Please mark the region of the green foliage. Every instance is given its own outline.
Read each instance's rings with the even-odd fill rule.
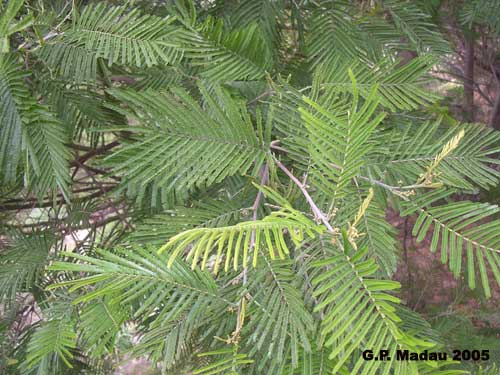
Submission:
[[[99,58],[107,61],[108,65],[119,64],[127,66],[150,67],[155,65],[172,63],[180,59],[181,53],[176,43],[175,30],[168,27],[172,20],[146,15],[141,16],[138,9],[128,11],[126,7],[109,7],[104,2],[96,6],[86,6],[67,30],[45,43],[41,51],[41,56],[49,66],[65,76],[74,78],[78,81],[95,80],[98,62]]]
[[[243,365],[254,362],[245,358],[248,357],[244,354],[239,354],[233,350],[229,349],[224,349],[217,351],[202,353],[197,356],[202,357],[207,357],[212,358],[216,356],[216,358],[222,356],[222,359],[205,366],[194,371],[193,374],[197,375],[220,374],[236,374],[240,373],[237,370]]]
[[[12,34],[22,31],[29,27],[33,24],[33,18],[32,13],[18,21],[14,20],[16,16],[23,6],[24,0],[13,0],[8,2],[6,6],[0,5],[0,10],[2,14],[0,18],[0,53],[7,53],[10,51],[9,38]]]
[[[20,161],[22,152],[22,143],[23,123],[22,112],[24,107],[23,102],[29,100],[29,94],[27,89],[25,88],[23,80],[27,75],[16,62],[14,55],[0,54],[0,92],[1,96],[0,107],[0,120],[2,125],[0,129],[1,142],[0,147],[0,159],[2,184],[12,184],[15,180],[18,165]]]
[[[460,126],[446,127],[438,122],[432,123],[418,124],[418,126],[407,126],[401,129],[394,129],[389,138],[391,154],[383,156],[379,161],[367,165],[374,173],[379,174],[381,170],[388,175],[388,181],[395,183],[400,180],[408,184],[418,179],[447,142],[462,131],[466,132],[465,136],[454,150],[443,157],[435,172],[441,182],[450,187],[471,190],[479,187],[487,189],[498,184],[499,173],[494,166],[499,161],[492,156],[496,153],[498,148],[499,134],[482,126],[470,124]]]
[[[391,356],[395,357],[396,350],[403,347],[411,348],[418,345],[400,332],[395,324],[401,320],[396,314],[394,305],[401,301],[387,292],[399,288],[399,283],[388,280],[380,280],[369,278],[377,269],[375,262],[371,259],[363,261],[367,248],[362,249],[354,253],[350,247],[348,241],[344,241],[345,248],[332,252],[332,257],[316,261],[311,263],[312,275],[317,275],[311,280],[314,287],[313,295],[318,301],[314,311],[323,311],[324,316],[321,322],[321,335],[325,341],[324,346],[331,347],[335,344],[333,351],[329,355],[330,359],[340,357],[331,373],[336,373],[349,358],[351,353],[359,349],[360,343],[364,342],[377,353],[381,348],[390,348]],[[352,373],[365,374],[373,370],[374,364],[359,357],[354,365]],[[403,367],[398,371],[407,372],[406,365],[392,361],[375,363],[375,368],[379,367],[383,372],[394,366]],[[347,304],[342,301],[354,301]]]
[[[0,130],[1,139],[0,156],[0,165],[2,165],[2,181],[7,184],[14,184],[17,170],[21,161],[25,161],[24,174],[25,184],[33,190],[40,197],[44,197],[47,193],[60,189],[66,199],[69,199],[68,186],[69,182],[68,165],[69,153],[64,146],[66,139],[65,129],[44,106],[37,103],[31,96],[23,80],[26,76],[21,65],[17,63],[13,55],[5,54],[0,54],[0,83],[2,102],[0,109],[0,118],[2,122]]]
[[[358,109],[358,98],[356,82],[351,72],[354,94],[354,98],[350,109],[347,113],[347,118],[338,116],[308,99],[304,98],[305,103],[311,106],[317,115],[315,116],[303,108],[299,108],[305,126],[309,133],[308,142],[309,146],[308,153],[313,161],[311,167],[311,177],[320,190],[328,195],[332,201],[343,198],[348,192],[352,179],[358,174],[363,159],[370,149],[369,141],[375,129],[385,116],[383,112],[373,116],[379,102],[376,98],[376,85],[361,107]]]
[[[363,56],[363,51],[359,49],[360,38],[354,25],[355,21],[349,12],[350,4],[346,1],[342,1],[337,4],[330,2],[325,2],[327,6],[326,9],[318,9],[314,11],[312,16],[309,21],[309,28],[317,31],[311,35],[312,40],[308,44],[308,54],[312,61],[313,66],[323,63],[328,64],[332,62],[336,56],[349,57],[356,57]]]
[[[461,273],[464,256],[465,252],[467,256],[466,262],[469,288],[475,289],[477,272],[474,265],[477,265],[484,292],[487,297],[491,296],[489,281],[486,266],[492,271],[496,281],[500,283],[500,256],[498,250],[498,235],[500,220],[494,219],[485,223],[481,223],[485,218],[494,217],[499,213],[499,206],[483,203],[464,201],[432,206],[432,203],[447,197],[450,193],[437,190],[422,196],[408,203],[408,210],[403,211],[402,216],[418,211],[418,218],[413,228],[412,234],[420,241],[424,238],[427,232],[433,230],[433,235],[430,249],[433,253],[440,247],[441,261],[449,264],[450,269],[457,278]]]
[[[14,302],[17,293],[30,291],[31,289],[42,275],[49,253],[50,249],[54,242],[52,237],[47,233],[36,233],[30,236],[26,236],[19,233],[11,233],[12,242],[11,246],[3,252],[0,264],[0,300],[6,307]]]
[[[400,36],[404,38],[410,47],[420,53],[447,53],[451,52],[448,43],[440,34],[436,25],[432,23],[430,15],[413,2],[393,0],[383,0],[383,8],[390,16],[390,21],[398,32]]]
[[[263,246],[267,247],[271,259],[283,259],[291,253],[283,235],[284,229],[288,232],[293,242],[297,247],[304,239],[306,233],[311,239],[318,233],[322,233],[322,229],[299,212],[293,209],[288,212],[276,212],[258,221],[241,222],[233,226],[210,228],[197,228],[181,232],[177,235],[170,238],[168,242],[158,250],[159,254],[168,250],[171,254],[168,262],[168,266],[172,265],[176,257],[188,247],[190,249],[186,259],[191,261],[193,269],[201,259],[201,268],[204,269],[212,250],[218,249],[214,265],[214,273],[218,272],[222,259],[226,259],[224,269],[227,272],[232,261],[234,270],[237,270],[240,262],[240,255],[243,268],[247,268],[248,258],[252,257],[252,266],[256,268],[260,250]]]
[[[73,311],[73,307],[66,299],[57,300],[51,301],[51,306],[44,311],[47,317],[45,321],[36,326],[27,343],[27,354],[25,360],[21,365],[22,371],[34,370],[39,373],[55,373],[64,368],[73,368],[72,361],[77,342],[77,336],[74,330]]]
[[[467,2],[461,12],[460,16],[462,24],[468,28],[472,28],[474,24],[486,25],[489,28],[496,34],[500,34],[500,15],[497,4],[494,0],[476,0]]]
[[[197,227],[219,227],[226,226],[239,222],[245,212],[251,209],[251,203],[245,201],[244,197],[238,196],[238,200],[233,201],[211,200],[205,200],[201,202],[196,202],[193,206],[189,208],[181,206],[168,210],[161,214],[146,218],[129,236],[130,240],[134,242],[153,244],[160,246],[164,244],[171,238],[180,232]],[[243,208],[240,203],[243,203]]]
[[[27,156],[28,166],[25,174],[28,184],[35,192],[38,196],[42,197],[51,191],[55,191],[59,189],[66,199],[69,200],[70,196],[69,190],[70,178],[68,170],[68,161],[70,154],[64,147],[67,137],[63,126],[45,107],[34,104],[27,115],[28,125],[25,127],[23,140],[25,145]]]
[[[382,105],[391,111],[416,109],[420,106],[432,103],[437,97],[431,93],[427,92],[421,88],[422,78],[436,60],[431,56],[416,57],[409,63],[401,66],[399,62],[388,59],[381,60],[377,65],[369,66],[356,59],[337,59],[328,64],[317,68],[315,79],[319,84],[319,89],[333,93],[352,92],[353,86],[347,70],[351,69],[356,79],[356,86],[359,95],[366,99],[370,97],[373,87],[377,87],[377,97]]]
[[[63,320],[52,320],[42,324],[39,328],[35,330],[27,348],[29,354],[26,359],[26,366],[29,368],[36,364],[43,371],[49,371],[53,370],[47,362],[50,361],[51,357],[60,360],[70,368],[72,363],[69,362],[72,358],[71,350],[75,348],[76,344],[76,336],[73,331],[73,327]]]
[[[236,174],[245,174],[253,166],[254,171],[260,166],[265,157],[263,134],[255,134],[249,116],[244,111],[243,103],[235,100],[218,88],[211,94],[206,87],[200,85],[200,90],[207,102],[208,117],[199,105],[182,89],[173,89],[167,94],[149,91],[142,93],[131,91],[112,91],[111,94],[129,105],[133,116],[145,126],[134,129],[144,134],[137,142],[133,142],[110,155],[106,160],[106,165],[114,168],[118,174],[124,174],[124,183],[144,186],[149,183],[169,189],[188,190],[196,186],[215,184],[228,176]],[[185,168],[188,161],[197,167]]]
[[[179,37],[184,51],[192,66],[199,67],[201,77],[214,82],[222,81],[255,80],[263,77],[270,62],[270,49],[266,47],[265,42],[256,24],[252,24],[225,34],[222,21],[216,21],[210,17],[200,27],[199,30],[189,30]]]
[[[163,374],[300,375],[353,374],[461,374],[463,368],[451,363],[363,361],[362,349],[448,350],[450,346],[418,313],[405,306],[404,294],[393,279],[400,257],[397,232],[386,218],[387,211],[414,219],[413,238],[428,241],[457,279],[463,279],[488,299],[500,280],[499,208],[494,204],[463,196],[488,190],[498,185],[499,134],[479,124],[463,124],[437,114],[441,97],[432,92],[430,71],[450,49],[424,2],[386,1],[99,1],[15,1],[3,2],[0,22],[0,334],[3,342],[12,341],[12,348],[1,349],[0,371],[23,374],[108,374],[126,358],[141,358]],[[480,22],[479,0],[463,8],[463,24]],[[493,29],[495,20],[484,20]]]
[[[450,47],[440,34],[436,25],[431,22],[431,17],[414,2],[395,0],[385,0],[378,3],[371,9],[365,10],[355,2],[323,0],[318,2],[319,6],[313,9],[309,22],[309,29],[316,31],[310,34],[310,39],[307,48],[309,57],[313,66],[324,63],[329,64],[339,58],[355,58],[364,62],[379,60],[387,53],[404,50],[416,51],[420,54],[437,54],[450,52]]]
[[[300,288],[303,283],[295,272],[291,261],[272,260],[263,255],[266,266],[254,276],[249,286],[249,290],[255,290],[252,301],[255,306],[255,311],[249,310],[256,318],[251,320],[245,328],[243,334],[248,335],[248,345],[254,345],[251,354],[264,350],[268,345],[268,352],[257,366],[259,372],[266,368],[277,368],[288,356],[293,368],[299,364],[299,352],[303,349],[307,354],[311,352],[310,338],[314,328],[314,320],[312,315],[304,305],[303,298]],[[280,324],[272,325],[272,321],[280,321]]]

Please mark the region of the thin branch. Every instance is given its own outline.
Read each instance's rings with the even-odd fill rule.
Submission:
[[[381,181],[370,178],[364,176],[358,175],[356,177],[364,180],[389,190],[396,193],[405,190],[411,190],[417,188],[427,188],[430,186],[426,184],[416,184],[401,186],[395,186],[389,185]],[[286,153],[289,151],[276,145],[280,140],[276,140],[271,143],[270,148],[281,151]],[[341,167],[332,163],[329,164],[336,169],[341,169]],[[302,183],[300,184],[303,186],[305,185]]]
[[[251,105],[261,100],[262,99],[275,94],[275,91],[273,90],[267,90],[256,97],[247,103],[247,105]]]
[[[377,185],[393,192],[400,192],[403,190],[412,190],[416,188],[427,188],[432,187],[428,185],[430,184],[425,184],[425,183],[409,185],[401,186],[394,186],[386,184],[384,182],[367,177],[359,175],[355,177],[362,179],[371,183],[372,184]]]
[[[25,200],[20,201],[16,201],[16,203],[8,203],[0,204],[0,210],[11,211],[15,211],[19,210],[28,209],[50,207],[54,205],[54,203],[59,205],[65,203],[66,201],[60,193],[58,197],[55,201],[51,200],[51,199],[39,202],[37,199],[33,198]],[[107,191],[112,190],[114,186],[103,186],[102,191],[98,191],[80,198],[83,200],[86,200],[96,198],[104,195]],[[96,190],[93,188],[86,188],[78,190],[78,192],[89,190]]]
[[[95,174],[89,167],[77,160],[78,165],[87,172],[88,176],[91,178],[95,185],[97,185],[100,190],[104,193],[105,191],[104,189],[105,187],[101,182],[96,179]],[[126,229],[130,229],[131,227],[130,223],[127,220],[126,216],[122,213],[119,210],[116,206],[112,199],[108,197],[107,199],[109,204],[112,209],[117,215],[120,218]]]
[[[121,143],[120,142],[116,140],[112,142],[110,142],[110,143],[97,148],[93,149],[86,153],[76,158],[77,159],[71,162],[71,166],[78,166],[79,163],[83,163],[88,160],[95,156],[103,154],[115,147],[119,145]]]
[[[74,149],[79,151],[83,151],[88,152],[94,150],[94,148],[92,147],[79,144],[75,143],[66,143],[66,147],[67,146]]]
[[[334,233],[334,229],[333,228],[328,221],[325,214],[321,211],[315,203],[305,187],[278,159],[274,158],[276,165],[296,184],[299,188],[309,204],[315,216],[321,220],[328,230],[329,232]]]
[[[256,198],[252,207],[253,214],[252,216],[252,220],[255,221],[257,220],[257,211],[261,201],[263,194],[261,190],[259,190],[257,194]],[[267,183],[269,176],[269,164],[266,162],[262,169],[261,174],[261,176],[260,185],[264,185]]]
[[[252,218],[253,221],[257,221],[258,209],[263,196],[262,190],[259,190],[256,196],[252,209],[253,213]],[[261,186],[266,184],[268,180],[269,176],[269,165],[267,161],[261,169],[261,177],[260,184]],[[253,229],[251,233],[250,246],[252,250],[255,245],[255,229]],[[243,273],[243,285],[245,285],[247,281],[247,275],[246,268],[244,268]]]
[[[270,143],[270,148],[273,149],[287,153],[288,153],[288,150],[277,145],[278,144],[280,143],[280,140],[275,140]]]
[[[66,14],[66,15],[54,28],[53,30],[52,30],[40,40],[38,42],[35,46],[37,48],[32,48],[34,43],[30,43],[26,41],[20,45],[18,46],[17,51],[23,50],[24,49],[28,50],[32,50],[36,49],[42,45],[45,42],[59,35],[61,35],[65,33],[63,32],[56,31],[70,18],[72,14],[72,10]],[[68,4],[69,3],[66,3],[60,15],[64,12]]]

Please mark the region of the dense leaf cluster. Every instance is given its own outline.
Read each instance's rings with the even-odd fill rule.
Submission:
[[[0,202],[1,209],[0,294],[3,321],[0,338],[5,344],[0,371],[27,374],[109,373],[115,354],[146,358],[163,374],[461,374],[451,363],[363,361],[361,349],[443,350],[443,341],[422,317],[405,307],[393,277],[400,256],[394,230],[384,215],[389,208],[416,218],[412,234],[420,241],[430,237],[432,248],[458,279],[465,275],[469,286],[491,297],[492,281],[500,285],[500,208],[490,203],[452,199],[498,185],[499,133],[478,124],[460,124],[436,105],[440,98],[431,88],[428,73],[443,55],[452,52],[422,1],[285,1],[38,1],[13,0],[0,3]],[[33,298],[30,314],[38,317],[13,339],[8,333],[28,295]],[[474,22],[477,12],[472,4],[463,9],[463,22]],[[122,348],[126,335],[133,335],[133,347]],[[412,59],[403,58],[403,51],[413,52]]]

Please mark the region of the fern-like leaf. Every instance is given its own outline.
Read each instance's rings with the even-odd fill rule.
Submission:
[[[23,150],[26,154],[24,176],[26,185],[34,190],[41,199],[47,192],[59,189],[67,200],[69,200],[69,153],[64,144],[67,140],[66,131],[62,125],[45,106],[37,103],[31,96],[23,81],[25,75],[13,56],[0,54],[0,96],[2,100],[0,104],[0,164],[2,171],[0,176],[8,185],[16,181],[18,169],[23,156]]]
[[[248,321],[243,330],[243,334],[248,337],[244,346],[251,348],[250,355],[265,351],[268,346],[267,352],[259,361],[257,368],[260,372],[265,367],[270,373],[272,368],[279,368],[288,358],[291,362],[293,368],[299,365],[299,354],[303,349],[307,353],[311,352],[310,336],[314,328],[314,321],[312,315],[306,308],[301,290],[303,282],[294,272],[293,261],[272,260],[263,254],[263,257],[266,266],[249,275],[250,282],[247,288],[251,296],[252,307],[248,314]]]
[[[304,99],[307,104],[311,106],[315,113],[303,108],[298,108],[309,132],[309,151],[312,161],[312,179],[323,192],[328,194],[331,200],[341,198],[348,192],[347,187],[351,184],[352,178],[358,174],[361,167],[366,161],[364,157],[368,152],[371,146],[369,142],[372,133],[384,117],[383,112],[372,118],[379,102],[376,95],[376,86],[363,105],[357,109],[358,96],[356,89],[352,106],[346,118],[340,117],[314,102],[308,99]],[[356,83],[351,74],[354,87]]]
[[[374,258],[380,269],[386,277],[391,277],[396,270],[397,264],[399,260],[396,239],[396,234],[394,228],[386,221],[385,217],[386,213],[382,204],[375,200],[373,200],[364,211],[359,221],[356,225],[356,229],[359,235],[357,242],[358,246],[363,247],[367,247],[369,255]],[[342,205],[337,212],[335,216],[335,224],[340,227],[347,226],[354,218],[363,200],[358,190],[351,199],[345,198]]]
[[[163,246],[159,249],[159,253],[167,251],[171,254],[167,265],[171,266],[177,257],[189,249],[185,259],[190,260],[193,269],[199,262],[203,270],[206,266],[212,252],[216,252],[213,269],[216,274],[224,258],[224,270],[228,271],[231,264],[236,271],[241,263],[245,269],[250,262],[256,268],[260,250],[265,245],[271,259],[284,259],[290,252],[284,236],[285,229],[295,244],[299,244],[306,234],[312,238],[318,233],[322,232],[324,228],[319,226],[297,211],[293,210],[289,212],[275,212],[261,220],[242,222],[232,226],[211,228],[197,228],[182,232],[172,238]]]
[[[325,1],[323,7],[315,10],[309,20],[309,29],[314,31],[310,33],[308,47],[308,56],[314,68],[319,64],[329,64],[337,58],[349,58],[360,57],[364,58],[365,52],[359,48],[361,41],[361,37],[359,31],[355,26],[351,11],[355,5],[345,1],[331,2],[333,1]]]
[[[413,110],[423,105],[428,105],[437,100],[438,96],[433,94],[426,88],[422,87],[423,77],[434,64],[435,60],[432,56],[416,57],[408,64],[401,66],[399,62],[394,62],[387,59],[381,60],[374,67],[355,59],[336,58],[328,64],[319,66],[315,73],[315,79],[322,90],[328,91],[331,96],[332,92],[352,92],[353,88],[348,72],[350,68],[356,78],[356,88],[361,97],[368,98],[374,86],[378,87],[378,96],[380,104],[391,111],[402,110]]]
[[[500,34],[500,14],[497,4],[495,0],[473,0],[467,2],[461,10],[460,19],[461,23],[469,28],[475,23],[488,26],[496,35]]]
[[[318,302],[315,307],[315,311],[323,311],[324,315],[321,324],[321,334],[325,339],[324,345],[333,349],[328,357],[339,359],[333,370],[333,374],[356,353],[359,348],[360,343],[365,342],[364,347],[372,348],[376,354],[381,348],[387,348],[390,352],[390,356],[394,358],[397,349],[416,348],[421,345],[428,346],[434,346],[419,340],[415,340],[410,336],[402,332],[398,325],[401,319],[396,315],[396,306],[400,300],[388,292],[399,288],[399,283],[393,281],[373,279],[373,275],[378,268],[373,259],[363,260],[368,248],[354,252],[351,248],[348,239],[344,238],[343,245],[345,249],[337,249],[325,243],[329,250],[331,257],[311,263],[315,274],[312,283],[315,289],[313,294]],[[389,373],[392,369],[401,373],[419,373],[416,364],[411,362],[385,361],[366,361],[360,356],[353,361],[352,373],[359,374],[370,374],[379,371]]]
[[[1,252],[0,269],[0,300],[7,306],[14,301],[18,293],[31,291],[34,286],[39,282],[48,258],[50,249],[54,241],[53,237],[47,233],[35,233],[29,236],[18,233],[12,235],[9,241],[10,245],[6,250]]]
[[[61,298],[51,304],[49,308],[44,311],[45,320],[34,327],[34,331],[29,338],[27,345],[27,355],[24,362],[20,365],[24,372],[30,370],[34,370],[40,373],[55,373],[73,368],[72,360],[74,356],[77,346],[77,336],[75,332],[75,323],[73,319],[74,308],[65,298],[67,297],[60,296]]]
[[[162,245],[172,237],[180,232],[197,227],[217,227],[226,226],[238,222],[244,211],[248,211],[251,208],[249,204],[244,207],[237,201],[224,202],[220,200],[208,200],[210,201],[199,202],[193,207],[188,208],[184,207],[179,207],[165,212],[146,219],[137,226],[134,232],[129,235],[128,239],[135,242]]]
[[[113,351],[117,334],[119,333],[125,320],[129,317],[128,311],[121,305],[117,303],[113,303],[113,296],[107,296],[106,298],[102,298],[86,305],[82,310],[80,316],[80,322],[82,345],[88,352],[90,356],[97,358]]]
[[[50,266],[51,270],[78,274],[83,271],[89,276],[82,278],[75,278],[52,285],[50,289],[68,287],[72,290],[84,291],[73,303],[86,303],[83,313],[85,342],[93,347],[104,349],[105,345],[111,344],[114,336],[125,320],[133,319],[138,322],[141,333],[141,339],[131,354],[138,355],[150,355],[157,360],[165,360],[167,367],[171,367],[188,349],[189,343],[196,329],[236,304],[226,298],[209,273],[198,270],[190,271],[185,263],[176,260],[170,269],[166,267],[167,255],[158,255],[153,249],[134,246],[133,248],[121,248],[114,252],[98,250],[96,257],[84,256],[73,253],[63,254],[79,263],[58,261]],[[106,315],[97,319],[100,324],[90,323],[90,318],[107,307]],[[88,289],[89,285],[95,289]]]
[[[404,184],[413,184],[422,175],[440,152],[444,144],[463,131],[465,135],[457,146],[441,160],[434,173],[436,182],[441,182],[448,186],[470,190],[480,187],[487,189],[498,184],[500,173],[492,165],[500,163],[492,156],[500,150],[497,145],[500,137],[496,132],[479,125],[468,124],[447,129],[438,122],[420,124],[418,128],[411,126],[406,127],[403,131],[397,130],[392,131],[392,141],[388,142],[388,149],[380,156],[374,156],[368,164],[368,168],[373,175],[379,175],[383,173],[387,182],[397,184],[399,180]]]
[[[30,95],[23,81],[27,75],[16,62],[15,56],[6,54],[0,54],[0,171],[1,181],[6,184],[14,184],[17,174],[17,168],[22,156],[23,110],[25,105],[24,102],[29,100]]]
[[[405,215],[415,212],[419,214],[412,231],[418,242],[424,239],[427,233],[433,232],[430,250],[434,253],[439,247],[441,255],[441,262],[449,264],[450,269],[457,278],[461,273],[463,260],[466,254],[467,273],[469,286],[474,290],[476,283],[477,268],[479,272],[484,292],[487,297],[491,296],[487,266],[491,270],[496,281],[500,286],[500,240],[498,236],[500,229],[500,220],[494,218],[500,213],[499,206],[483,203],[464,201],[444,204],[433,206],[432,203],[437,202],[441,199],[446,198],[449,193],[438,190],[415,198],[405,204],[406,208],[401,214]]]
[[[27,150],[29,165],[30,166],[26,172],[28,184],[41,198],[50,191],[55,192],[58,188],[62,193],[66,200],[70,200],[69,184],[70,184],[69,164],[70,154],[65,145],[67,141],[68,137],[66,130],[61,122],[56,119],[54,115],[41,105],[34,104],[26,115],[28,123],[25,128],[23,141]]]
[[[246,27],[228,32],[224,29],[222,21],[216,21],[212,18],[208,18],[199,30],[188,30],[179,37],[186,57],[192,66],[201,67],[201,76],[213,82],[245,80],[255,80],[263,77],[270,64],[271,58],[270,51],[261,35],[261,31],[256,24],[251,24]]]
[[[172,18],[161,18],[149,15],[140,15],[138,8],[129,12],[126,6],[109,7],[104,2],[99,4],[86,6],[82,11],[73,21],[72,25],[63,32],[48,41],[41,50],[41,56],[49,66],[54,68],[66,77],[75,77],[79,81],[94,81],[97,68],[97,60],[101,58],[108,61],[108,65],[117,64],[127,66],[148,67],[179,62],[183,53],[179,50],[175,35],[178,29],[173,29],[170,25]]]
[[[384,10],[390,14],[390,20],[398,32],[406,38],[406,42],[415,50],[420,53],[450,53],[450,47],[447,41],[441,34],[435,24],[431,21],[431,17],[423,10],[417,4],[403,0],[385,0],[382,2]]]
[[[124,176],[124,182],[142,186],[151,182],[158,186],[180,189],[190,189],[196,186],[210,185],[234,174],[243,174],[253,167],[253,171],[257,171],[266,155],[243,104],[233,99],[221,89],[216,89],[214,99],[204,86],[200,86],[211,115],[207,115],[186,91],[181,89],[173,89],[167,94],[150,91],[142,93],[131,91],[111,91],[115,96],[132,107],[134,116],[146,126],[138,129],[146,135],[115,152],[105,159],[106,166],[114,167],[117,174]],[[223,108],[217,101],[224,103]]]
[[[193,375],[216,375],[220,374],[229,375],[238,375],[242,367],[253,362],[253,360],[247,359],[247,354],[238,353],[237,348],[224,349],[208,352],[198,354],[198,357],[206,359],[211,358],[211,363],[193,371]]]

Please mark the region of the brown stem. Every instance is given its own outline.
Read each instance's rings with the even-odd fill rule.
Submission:
[[[85,154],[76,158],[77,159],[71,162],[71,166],[77,166],[80,164],[78,163],[83,163],[93,157],[99,155],[103,154],[120,144],[119,141],[114,141],[101,147],[93,149]]]
[[[493,64],[489,64],[491,65],[491,70],[496,82],[496,96],[493,107],[490,120],[489,125],[495,129],[500,130],[500,79],[495,68]]]
[[[275,91],[271,90],[269,90],[262,93],[247,103],[247,105],[251,105],[261,100],[262,99],[275,94]]]
[[[328,230],[329,232],[334,233],[334,229],[333,228],[328,221],[325,214],[319,209],[309,194],[304,186],[277,158],[275,158],[275,163],[299,188],[309,204],[315,216],[321,220]]]
[[[26,209],[38,208],[49,207],[53,206],[54,202],[53,200],[48,200],[40,202],[32,197],[31,199],[20,201],[15,201],[11,203],[0,204],[0,210],[10,211],[14,211]],[[115,186],[107,186],[100,190],[81,198],[85,200],[96,198],[103,195]],[[66,202],[60,193],[55,202],[57,204],[62,204]],[[77,190],[74,192],[79,192],[95,190],[95,188],[87,188],[83,189]]]
[[[257,211],[261,201],[263,194],[261,190],[259,190],[257,194],[256,198],[252,207],[253,213],[252,218],[253,222],[257,220]],[[260,185],[264,185],[267,183],[269,175],[269,164],[266,162],[262,169],[261,174],[261,176]]]
[[[492,111],[490,120],[489,125],[495,129],[500,131],[500,89],[497,89],[496,97]]]
[[[465,41],[464,71],[464,117],[467,121],[474,122],[474,41],[472,36],[466,36]]]
[[[84,164],[77,160],[77,164],[83,169],[85,170],[94,183],[103,193],[104,195],[105,191],[104,189],[106,187],[95,177],[95,173]],[[108,201],[112,209],[117,215],[120,218],[126,229],[130,229],[131,227],[130,223],[127,220],[126,216],[121,213],[113,201],[109,198],[108,197]]]
[[[261,190],[259,190],[256,196],[252,209],[253,212],[252,219],[254,221],[258,220],[257,219],[258,210],[263,194]],[[264,185],[267,183],[269,176],[269,164],[266,162],[264,166],[262,167],[261,172],[261,176],[260,185]],[[250,246],[251,250],[255,245],[255,229],[253,229],[251,233]],[[247,274],[246,267],[243,271],[243,285],[245,285],[247,281]]]
[[[404,260],[406,264],[407,270],[407,275],[408,291],[407,289],[408,297],[408,301],[412,301],[413,299],[413,294],[412,290],[413,284],[413,280],[412,275],[411,268],[408,255],[408,248],[407,244],[408,234],[408,217],[406,217],[404,221],[403,234],[404,232],[403,243],[403,248]]]

